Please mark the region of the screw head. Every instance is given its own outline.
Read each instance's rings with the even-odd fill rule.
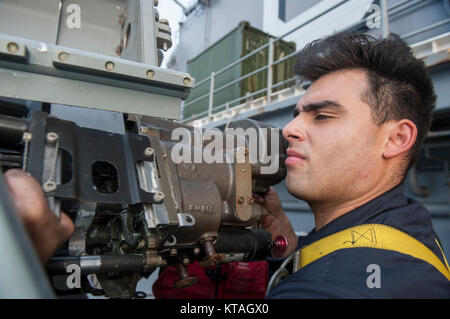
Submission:
[[[56,133],[52,132],[51,132],[46,135],[46,139],[47,143],[52,145],[56,143],[58,139],[58,135]]]
[[[47,193],[50,192],[55,191],[57,187],[56,183],[52,181],[49,181],[45,182],[43,186],[43,190]]]
[[[13,42],[9,42],[7,45],[7,48],[8,52],[15,54],[16,53],[19,51],[19,47],[17,43]]]
[[[155,75],[155,71],[153,70],[148,70],[146,74],[147,77],[149,78],[153,78]]]
[[[164,200],[164,196],[165,197],[163,192],[156,192],[153,197],[153,198],[156,203],[160,203]]]
[[[154,150],[152,148],[148,147],[147,147],[144,152],[144,154],[146,157],[150,157],[154,155]]]
[[[191,79],[189,77],[185,77],[183,80],[184,85],[186,85],[186,86],[190,84],[191,83]]]
[[[245,203],[245,198],[242,196],[240,196],[238,200],[238,203],[241,204]]]
[[[193,250],[194,255],[199,255],[201,253],[201,249],[197,247]]]
[[[23,141],[26,142],[30,142],[32,139],[32,133],[26,132],[24,132],[22,138]]]
[[[67,62],[69,59],[69,54],[65,52],[61,52],[58,56],[59,60],[62,62]]]
[[[115,68],[115,64],[113,62],[109,61],[107,62],[106,62],[105,66],[106,70],[111,71]]]

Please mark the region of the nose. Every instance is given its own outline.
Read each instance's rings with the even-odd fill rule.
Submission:
[[[295,142],[300,142],[305,140],[306,139],[305,126],[301,123],[300,116],[298,116],[293,119],[283,128],[282,133],[283,136],[288,143],[291,144]]]

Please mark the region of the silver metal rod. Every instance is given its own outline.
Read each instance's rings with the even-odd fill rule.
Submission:
[[[271,99],[272,92],[273,76],[273,72],[274,52],[274,40],[270,37],[269,44],[268,64],[268,68],[267,87],[267,92],[266,94],[267,98],[267,102],[270,103]]]
[[[289,54],[278,60],[274,62],[273,63],[274,66],[288,59],[298,55],[302,50],[301,48],[300,50],[298,50]]]
[[[272,87],[273,89],[283,85],[284,84],[285,84],[292,81],[296,80],[298,78],[295,76],[293,77],[292,77],[289,79],[284,80],[273,85]]]
[[[208,111],[209,109],[208,115],[211,116],[212,116],[212,113],[214,101],[214,96],[215,78],[215,74],[213,71],[211,74],[210,95],[209,93],[209,104]]]
[[[405,39],[419,34],[433,29],[446,24],[450,23],[450,19],[446,19],[431,25],[417,30],[402,36],[400,37],[404,39]]]
[[[209,76],[200,81],[195,84],[194,88],[195,88],[210,80],[211,78],[211,76]]]
[[[252,97],[259,94],[266,92],[267,88],[266,88],[259,90],[250,94],[233,100],[229,101],[228,102],[215,107],[212,109],[214,110],[218,109],[222,107],[226,106],[227,103],[231,104],[242,100],[248,98]]]
[[[207,93],[193,100],[188,103],[184,104],[184,108],[185,108],[198,101],[203,99],[207,97],[209,97],[210,93]]]
[[[60,0],[58,6],[59,6],[58,9],[57,24],[56,29],[55,44],[58,45],[59,43],[60,29],[62,14],[63,0]]]
[[[390,32],[389,22],[388,5],[387,0],[380,0],[381,10],[382,27],[383,31],[383,38],[387,38],[389,36]]]
[[[223,89],[232,85],[240,81],[256,74],[268,68],[267,64],[266,66],[260,68],[245,75],[237,79],[232,81],[221,87],[214,90],[214,93],[216,93]]]

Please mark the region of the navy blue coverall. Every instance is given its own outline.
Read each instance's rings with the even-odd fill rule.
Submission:
[[[427,262],[408,255],[389,250],[362,247],[337,250],[307,265],[303,268],[282,280],[269,294],[267,298],[429,298],[450,298],[450,285],[445,276]],[[398,229],[410,235],[431,249],[445,264],[443,255],[435,241],[437,236],[433,228],[430,215],[426,208],[418,202],[404,196],[404,183],[396,187],[362,206],[336,219],[317,231],[313,230],[307,236],[299,238],[298,249],[320,239],[345,229],[362,224],[384,224]],[[368,283],[368,278],[372,273],[372,269],[369,265],[379,265],[379,277],[378,288]]]

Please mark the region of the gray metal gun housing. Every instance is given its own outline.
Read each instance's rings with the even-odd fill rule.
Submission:
[[[35,112],[30,122],[4,116],[0,117],[0,135],[5,137],[2,147],[14,146],[21,150],[21,165],[41,183],[52,208],[58,216],[61,209],[75,221],[76,231],[65,247],[55,255],[47,266],[49,275],[67,274],[66,267],[71,264],[78,264],[84,277],[82,291],[117,298],[131,298],[135,296],[136,284],[143,276],[148,277],[156,268],[174,264],[179,271],[180,279],[174,286],[181,288],[194,284],[197,279],[189,276],[186,266],[197,259],[203,267],[230,261],[248,261],[262,259],[269,255],[272,245],[271,234],[257,227],[263,210],[260,206],[253,203],[252,192],[265,192],[268,188],[284,179],[286,172],[283,164],[285,151],[284,141],[278,130],[271,130],[279,140],[279,149],[272,151],[280,153],[278,170],[271,174],[261,174],[262,164],[249,162],[249,140],[244,136],[232,137],[244,141],[244,162],[204,163],[175,163],[171,156],[171,151],[177,142],[172,140],[172,131],[181,127],[194,132],[193,128],[171,121],[148,117],[142,122],[138,133],[118,134],[92,129],[79,127],[75,123],[50,116],[43,112]],[[250,120],[233,123],[232,127],[251,128],[270,128],[265,124]],[[95,274],[103,290],[93,289],[85,278],[89,274]],[[267,145],[272,136],[260,136]],[[200,146],[191,144],[192,150]]]

